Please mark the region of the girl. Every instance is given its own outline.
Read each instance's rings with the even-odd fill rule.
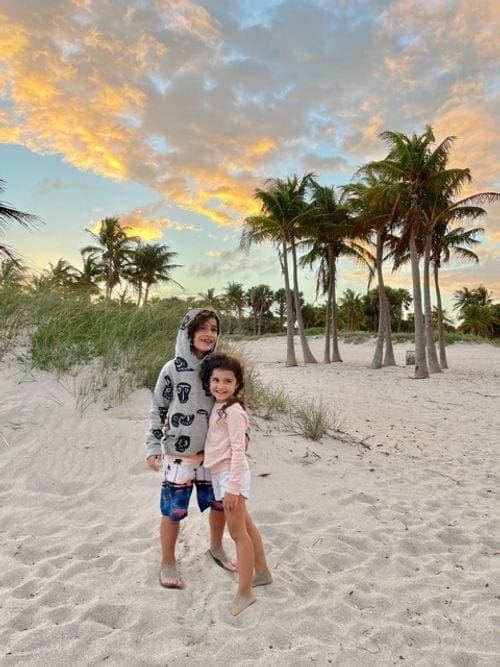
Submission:
[[[230,534],[236,545],[238,563],[239,581],[237,594],[230,608],[230,613],[236,616],[255,602],[251,587],[272,583],[272,577],[267,565],[261,537],[246,507],[250,486],[250,473],[247,459],[245,434],[248,427],[248,420],[244,407],[243,393],[244,389],[243,368],[237,359],[223,354],[215,354],[205,360],[202,365],[202,380],[204,388],[209,391],[215,400],[210,417],[205,449],[204,466],[211,471],[215,500],[222,500],[227,524]]]

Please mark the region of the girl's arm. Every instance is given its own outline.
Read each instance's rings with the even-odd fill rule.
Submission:
[[[227,409],[226,414],[228,432],[231,449],[231,458],[230,477],[228,487],[228,492],[237,496],[239,495],[243,476],[248,469],[248,463],[246,455],[246,430],[248,426],[248,420],[242,407],[238,404],[234,404]]]

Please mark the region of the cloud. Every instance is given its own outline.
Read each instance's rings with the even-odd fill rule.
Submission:
[[[118,217],[121,227],[127,230],[127,236],[132,237],[137,237],[144,241],[153,241],[162,238],[166,229],[177,232],[200,232],[201,229],[192,224],[187,224],[174,221],[166,217],[158,217],[159,212],[165,208],[165,202],[159,201],[148,205],[139,207],[128,212],[116,213],[114,217]],[[101,225],[101,220],[91,222],[90,231],[94,233],[98,233]]]
[[[221,287],[229,281],[236,281],[248,285],[265,281],[266,277],[275,278],[278,259],[269,262],[265,252],[258,248],[250,255],[245,254],[238,247],[228,250],[208,250],[206,254],[207,260],[203,262],[197,262],[187,267],[187,271],[191,279],[209,281],[214,285]]]
[[[440,285],[444,291],[451,293],[465,286],[472,288],[482,285],[486,286],[489,292],[491,292],[495,300],[500,299],[500,276],[498,272],[498,256],[496,257],[488,257],[478,265],[466,265],[441,271],[440,278]]]
[[[439,139],[449,133],[459,136],[452,156],[471,168],[477,187],[492,187],[499,171],[498,97],[495,93],[496,63],[500,54],[495,29],[499,9],[495,0],[440,2],[418,0],[359,2],[269,2],[249,10],[246,3],[180,0],[126,3],[46,0],[43,12],[32,12],[27,4],[4,0],[0,25],[0,52],[5,60],[0,68],[0,84],[6,104],[0,109],[0,141],[19,143],[41,154],[61,154],[68,163],[115,180],[134,181],[151,188],[185,210],[208,218],[218,226],[235,226],[259,209],[252,192],[268,178],[312,169],[324,178],[345,179],[361,164],[385,152],[377,134],[386,128],[415,133],[431,121]],[[160,222],[148,219],[145,229],[154,235],[162,229]]]

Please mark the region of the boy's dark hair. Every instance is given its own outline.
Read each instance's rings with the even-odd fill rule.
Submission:
[[[198,329],[210,319],[215,319],[217,323],[217,334],[219,334],[219,319],[217,315],[214,311],[207,309],[202,309],[192,318],[188,324],[187,329],[187,334],[192,346],[194,335]]]
[[[207,393],[209,389],[211,375],[214,370],[228,370],[234,373],[236,380],[237,388],[234,396],[229,399],[222,407],[222,411],[224,414],[226,409],[235,403],[239,403],[245,410],[245,381],[243,364],[237,359],[226,354],[221,353],[217,353],[206,358],[202,363],[200,373],[203,387]]]

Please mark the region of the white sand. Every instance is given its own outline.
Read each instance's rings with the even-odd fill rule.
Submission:
[[[163,590],[157,582],[159,557],[158,526],[159,476],[144,466],[144,440],[150,392],[138,390],[120,407],[90,406],[81,417],[76,410],[71,383],[40,372],[27,373],[17,364],[0,364],[0,665],[184,665],[195,666],[270,665],[500,665],[500,520],[498,450],[500,439],[500,349],[485,345],[456,345],[448,348],[450,371],[425,381],[411,379],[412,369],[402,366],[375,371],[369,369],[373,345],[342,345],[344,363],[285,369],[283,340],[268,339],[243,346],[256,359],[263,380],[283,384],[292,397],[320,398],[334,407],[349,441],[327,437],[315,443],[254,418],[251,447],[254,481],[250,508],[261,529],[275,582],[256,590],[257,603],[235,619],[226,611],[235,591],[235,580],[207,558],[208,519],[192,505],[190,518],[184,523],[178,548],[179,566],[188,586],[182,591]],[[396,346],[397,363],[403,364],[406,346]],[[313,349],[321,357],[322,341],[314,340]]]

